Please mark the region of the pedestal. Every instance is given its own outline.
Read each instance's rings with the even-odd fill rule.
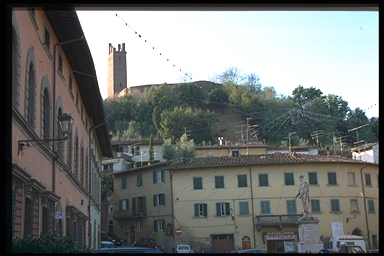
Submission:
[[[298,224],[299,241],[297,244],[297,249],[299,253],[319,253],[320,250],[324,248],[323,242],[321,240],[320,242],[320,237],[318,225],[319,221],[317,218],[309,217],[311,218],[305,218],[301,219],[299,225]]]

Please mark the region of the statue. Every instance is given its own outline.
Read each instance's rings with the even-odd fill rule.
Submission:
[[[309,184],[305,181],[304,180],[304,176],[300,174],[299,179],[301,183],[299,187],[299,193],[293,198],[296,200],[298,196],[301,199],[304,211],[304,216],[298,220],[300,221],[304,219],[313,219],[313,218],[310,213],[309,207],[310,207]]]

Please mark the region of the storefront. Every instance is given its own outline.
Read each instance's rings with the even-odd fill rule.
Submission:
[[[294,248],[295,242],[295,236],[294,232],[266,232],[264,236],[267,246],[266,250],[267,249],[269,253],[273,253],[290,252],[295,251],[295,246]]]

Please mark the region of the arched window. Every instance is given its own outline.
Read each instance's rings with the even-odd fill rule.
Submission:
[[[74,148],[74,168],[75,176],[79,181],[79,143],[77,133],[75,137]]]
[[[20,58],[19,53],[18,37],[15,26],[14,28],[13,26],[12,33],[12,102],[15,106],[19,107],[19,62]]]
[[[48,88],[45,88],[43,93],[42,106],[42,118],[41,120],[42,126],[43,132],[42,130],[43,138],[49,140],[50,138],[50,104],[49,93]],[[46,142],[46,144],[49,144],[49,142]]]
[[[85,185],[84,182],[84,152],[83,141],[81,142],[80,151],[80,182],[83,186]]]
[[[27,101],[26,108],[26,116],[28,124],[33,128],[34,128],[35,108],[35,97],[36,89],[35,74],[35,70],[34,65],[31,61],[28,66],[27,74],[26,93],[26,103]]]

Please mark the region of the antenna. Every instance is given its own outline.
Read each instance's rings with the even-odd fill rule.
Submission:
[[[368,122],[367,124],[359,126],[360,127],[351,128],[353,129],[348,129],[348,133],[349,132],[356,130],[356,133],[357,141],[353,143],[356,144],[357,144],[358,151],[359,153],[359,155],[361,158],[360,153],[359,143],[365,141],[363,140],[359,140],[359,136],[358,129],[359,129],[368,125],[370,124]]]
[[[318,148],[319,146],[319,137],[323,135],[322,131],[321,130],[317,130],[312,133],[314,134],[311,134],[311,138],[313,139],[316,138],[317,146]]]

